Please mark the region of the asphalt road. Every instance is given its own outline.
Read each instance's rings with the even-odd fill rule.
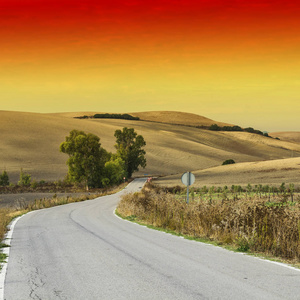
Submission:
[[[12,237],[11,248],[4,288],[4,300],[46,299],[174,299],[300,299],[300,274],[298,270],[248,256],[231,252],[218,247],[187,240],[122,220],[114,215],[114,210],[121,194],[127,191],[138,191],[144,183],[144,179],[138,179],[132,183],[123,191],[115,195],[99,198],[94,200],[66,205],[38,211],[23,216],[16,225]]]

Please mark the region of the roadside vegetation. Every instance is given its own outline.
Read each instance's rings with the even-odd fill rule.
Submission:
[[[253,253],[260,253],[285,260],[300,265],[300,197],[295,195],[295,191],[287,188],[283,184],[272,192],[264,190],[260,187],[252,187],[249,183],[248,187],[242,188],[234,186],[230,189],[226,187],[220,189],[212,188],[204,188],[197,190],[192,190],[189,204],[186,203],[185,190],[179,187],[169,188],[160,188],[148,182],[141,193],[124,195],[117,208],[117,213],[122,217],[166,230],[195,239],[204,239],[208,241],[213,241],[219,245],[228,245],[237,251]]]

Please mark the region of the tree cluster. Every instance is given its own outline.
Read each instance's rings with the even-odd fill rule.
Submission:
[[[257,130],[251,127],[245,128],[244,129],[239,126],[235,125],[236,126],[220,126],[216,124],[214,124],[210,126],[209,125],[208,129],[214,131],[242,131],[246,132],[253,133],[266,136],[267,137],[269,137],[268,133]]]
[[[107,113],[103,114],[96,114],[92,117],[95,118],[102,118],[117,119],[134,120],[140,120],[140,118],[138,117],[133,117],[132,115],[126,114],[112,114]]]
[[[235,125],[237,126],[220,126],[216,124],[211,125],[208,129],[214,131],[243,131],[243,129],[239,126]]]
[[[115,114],[106,113],[102,114],[96,114],[92,116],[87,116],[87,115],[76,117],[74,118],[81,119],[96,118],[96,119],[100,118],[101,119],[116,119],[133,120],[140,120],[140,118],[139,117],[135,117],[129,114]]]
[[[102,187],[120,183],[125,178],[130,178],[135,171],[138,171],[140,166],[144,168],[146,166],[145,151],[143,148],[146,144],[144,138],[136,133],[133,128],[124,127],[122,130],[116,130],[115,134],[116,140],[115,148],[118,151],[114,154],[107,151],[101,146],[99,137],[90,133],[86,134],[84,131],[72,130],[66,138],[65,142],[61,143],[60,147],[60,151],[69,155],[67,162],[68,168],[68,181],[78,183],[84,183],[87,189],[90,187]]]

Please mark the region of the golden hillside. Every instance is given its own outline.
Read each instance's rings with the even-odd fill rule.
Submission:
[[[225,123],[212,120],[208,118],[198,115],[190,113],[179,112],[173,111],[153,111],[151,112],[143,112],[129,113],[133,116],[138,117],[142,120],[148,121],[165,123],[170,124],[177,124],[193,126],[209,126],[215,124],[222,126],[232,126],[232,124]]]
[[[298,131],[290,131],[286,132],[273,132],[269,134],[271,136],[275,138],[277,137],[281,140],[286,141],[297,143],[300,143],[300,132]]]
[[[219,166],[202,170],[198,170],[192,171],[196,178],[196,180],[192,187],[213,186],[222,186],[226,185],[230,187],[232,184],[245,186],[249,183],[253,185],[257,184],[278,186],[283,182],[287,184],[292,183],[299,187],[300,185],[300,159],[299,157],[293,158],[255,162],[236,163],[231,165]],[[157,179],[155,183],[166,186],[174,186],[178,185],[183,186],[181,182],[181,174],[176,174]]]
[[[147,143],[146,149],[147,168],[135,174],[167,175],[180,173],[190,170],[200,170],[220,166],[224,160],[233,158],[236,162],[251,162],[287,158],[300,156],[300,144],[290,143],[248,133],[216,132],[185,126],[177,126],[155,122],[101,119],[73,119],[74,116],[82,115],[86,113],[47,114],[0,111],[0,123],[1,127],[0,136],[0,172],[6,168],[12,182],[16,182],[21,168],[30,173],[37,180],[52,180],[63,179],[67,172],[66,161],[68,156],[59,152],[59,146],[72,129],[76,129],[93,133],[99,136],[102,146],[109,151],[114,152],[115,139],[114,134],[115,130],[125,127],[134,127],[138,134],[143,135]],[[182,114],[182,123],[185,118],[187,114]],[[176,113],[179,120],[181,115]]]
[[[214,124],[218,124],[220,126],[232,126],[232,124],[221,122],[215,121],[206,117],[195,114],[182,112],[170,111],[152,111],[148,112],[140,112],[128,113],[135,117],[139,117],[143,121],[147,121],[163,123],[170,124],[177,124],[191,126],[209,126]],[[100,114],[105,112],[64,112],[62,113],[53,113],[47,115],[58,116],[68,117],[72,118],[86,115],[87,116],[92,116],[96,114]]]

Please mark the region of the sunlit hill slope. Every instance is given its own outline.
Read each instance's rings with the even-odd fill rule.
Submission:
[[[77,119],[73,117],[88,114],[87,112],[77,113],[46,114],[4,111],[0,111],[0,123],[1,127],[0,138],[0,172],[6,168],[12,182],[16,182],[21,168],[30,173],[35,180],[52,180],[63,179],[67,172],[66,161],[68,156],[59,152],[59,146],[72,129],[76,129],[93,133],[99,136],[102,146],[109,151],[115,152],[114,146],[115,142],[114,134],[115,130],[125,127],[134,127],[138,134],[143,135],[147,143],[146,148],[147,167],[134,174],[139,175],[147,174],[152,175],[165,175],[180,174],[185,171],[208,172],[209,168],[219,167],[225,159],[234,159],[237,163],[269,161],[270,169],[277,169],[277,165],[282,163],[282,159],[289,158],[294,168],[299,168],[300,144],[296,142],[283,141],[245,132],[217,132],[191,127],[217,123],[221,126],[223,122],[217,122],[197,115],[175,112],[147,112],[131,114],[140,117],[140,121],[117,120],[111,119]],[[256,181],[251,172],[268,177],[268,173],[260,172],[260,164],[255,163],[256,170],[249,165],[240,164],[242,169],[247,166],[248,170],[243,176],[246,182],[248,178]],[[215,183],[218,168],[216,172],[207,176],[206,183]],[[239,179],[234,175],[236,171],[232,166],[227,166],[232,181]],[[284,181],[285,172],[280,172],[280,181]],[[278,169],[284,169],[280,165]]]

